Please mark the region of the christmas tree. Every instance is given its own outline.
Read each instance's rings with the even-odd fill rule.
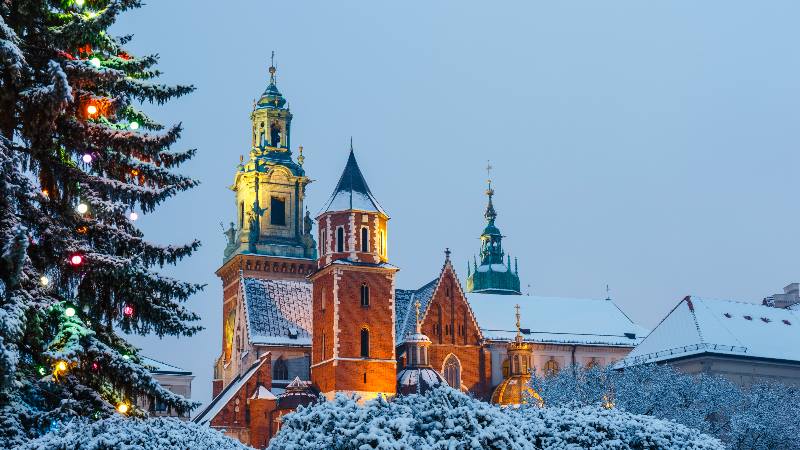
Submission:
[[[192,86],[166,86],[155,83],[157,55],[134,56],[122,48],[132,36],[114,37],[107,32],[120,13],[141,6],[139,0],[5,0],[0,3],[0,281],[0,448],[10,448],[55,428],[74,415],[93,420],[116,414],[146,416],[134,403],[140,396],[149,396],[184,414],[196,405],[160,387],[121,332],[159,335],[193,335],[198,317],[181,304],[202,287],[159,274],[159,269],[191,254],[200,244],[196,241],[181,246],[158,246],[146,240],[134,221],[176,193],[196,186],[197,181],[174,171],[194,155],[194,151],[169,151],[181,133],[180,125],[165,128],[135,107],[144,103],[160,104],[193,91]]]

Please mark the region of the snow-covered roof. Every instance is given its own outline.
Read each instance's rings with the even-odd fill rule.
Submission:
[[[620,364],[629,365],[655,362],[706,353],[762,358],[800,362],[800,313],[788,309],[776,308],[750,303],[725,300],[706,299],[690,296],[683,299],[659,324]]]
[[[219,395],[218,395],[196,416],[191,421],[203,425],[209,424],[214,418],[240,390],[250,378],[268,358],[262,357],[255,362],[245,373],[241,374],[232,380]]]
[[[151,373],[156,374],[190,375],[192,375],[192,372],[182,368],[166,363],[144,356],[139,356],[141,363],[149,369]]]
[[[248,321],[248,331],[250,342],[254,344],[269,345],[311,345],[312,316],[311,301],[311,283],[306,281],[282,280],[266,280],[254,278],[242,278],[246,320]]]
[[[634,347],[647,334],[647,330],[632,322],[611,299],[580,299],[511,295],[469,293],[467,297],[485,339],[508,341],[513,340],[516,334],[515,321],[515,305],[520,304],[521,324],[524,338],[526,342]]]
[[[384,215],[387,215],[372,194],[359,168],[352,149],[351,149],[347,162],[339,181],[330,198],[322,209],[318,215],[331,211],[338,211],[355,210],[373,212],[378,212]]]
[[[438,277],[417,290],[395,289],[395,309],[396,345],[400,345],[404,342],[407,335],[415,332],[415,324],[416,316],[415,305],[418,300],[420,303],[420,318],[424,315],[436,287],[439,278]]]
[[[262,385],[259,385],[258,387],[250,397],[250,399],[261,399],[276,400],[277,398],[269,389]]]

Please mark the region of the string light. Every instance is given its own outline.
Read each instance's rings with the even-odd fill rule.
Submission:
[[[71,317],[75,316],[76,312],[75,308],[71,307],[67,307],[64,311],[64,315],[67,317]]]
[[[139,126],[138,122],[134,121],[131,121],[129,125],[130,129],[132,130],[136,130],[140,127]]]
[[[98,362],[93,362],[91,366],[91,367],[93,371],[97,371],[99,370],[100,366]]]
[[[136,221],[138,218],[138,214],[135,212],[131,212],[129,215],[130,220],[132,221]]]
[[[134,176],[138,176],[139,175],[139,171],[136,169],[131,169],[130,173]]]
[[[123,359],[128,360],[130,360],[130,355],[126,354],[124,354],[123,357]]]
[[[86,111],[87,109],[87,112],[90,116],[96,114],[98,110],[96,106],[94,105],[88,105]]]
[[[66,362],[64,361],[59,361],[56,365],[56,370],[62,372],[66,372],[68,368],[68,366]]]
[[[45,275],[42,275],[40,278],[40,284],[43,286],[48,286],[50,282],[50,278]]]
[[[101,66],[101,62],[99,58],[98,57],[94,57],[90,59],[90,62],[94,67],[98,68]]]
[[[134,312],[134,307],[128,304],[124,306],[123,311],[122,311],[125,316],[129,317],[133,316]]]
[[[75,0],[74,3],[75,5],[79,7],[83,7],[85,2],[85,0]]]
[[[76,228],[76,232],[77,232],[80,234],[87,234],[88,230],[88,227],[84,225],[83,225]]]
[[[88,164],[92,162],[93,158],[91,154],[87,153],[82,156],[82,160],[83,162]]]
[[[47,373],[47,369],[43,366],[40,365],[36,367],[36,372],[41,376],[45,376]]]
[[[76,266],[81,265],[83,262],[83,257],[79,254],[75,254],[70,257],[70,261],[69,259],[71,265]]]
[[[122,402],[120,403],[119,403],[117,407],[117,411],[122,414],[126,414],[129,410],[129,405],[126,403]]]
[[[88,205],[85,204],[85,203],[81,203],[77,205],[76,210],[77,212],[81,214],[86,214],[84,213],[88,212]]]

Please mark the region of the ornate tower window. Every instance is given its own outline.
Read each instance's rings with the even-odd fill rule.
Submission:
[[[368,307],[369,305],[369,287],[366,283],[362,283],[360,290],[360,294],[361,304],[362,307]]]
[[[446,358],[443,368],[444,376],[449,386],[460,391],[461,381],[461,366],[459,361],[455,355],[451,354]]]
[[[271,225],[282,226],[286,226],[286,209],[285,200],[281,198],[272,196],[270,203],[270,221]]]
[[[361,252],[369,252],[369,231],[367,227],[362,227],[361,230]]]
[[[336,251],[339,252],[344,252],[344,228],[342,227],[338,227],[336,233]]]
[[[369,330],[365,327],[361,329],[360,336],[360,356],[363,358],[369,358]]]
[[[273,122],[270,126],[270,143],[272,147],[279,147],[281,138],[281,127],[277,122]]]

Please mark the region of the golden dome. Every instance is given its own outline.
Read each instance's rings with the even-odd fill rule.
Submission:
[[[497,386],[494,391],[491,398],[491,403],[503,406],[516,406],[533,402],[541,406],[542,400],[538,393],[529,386],[531,375],[529,374],[511,376],[506,379]]]

